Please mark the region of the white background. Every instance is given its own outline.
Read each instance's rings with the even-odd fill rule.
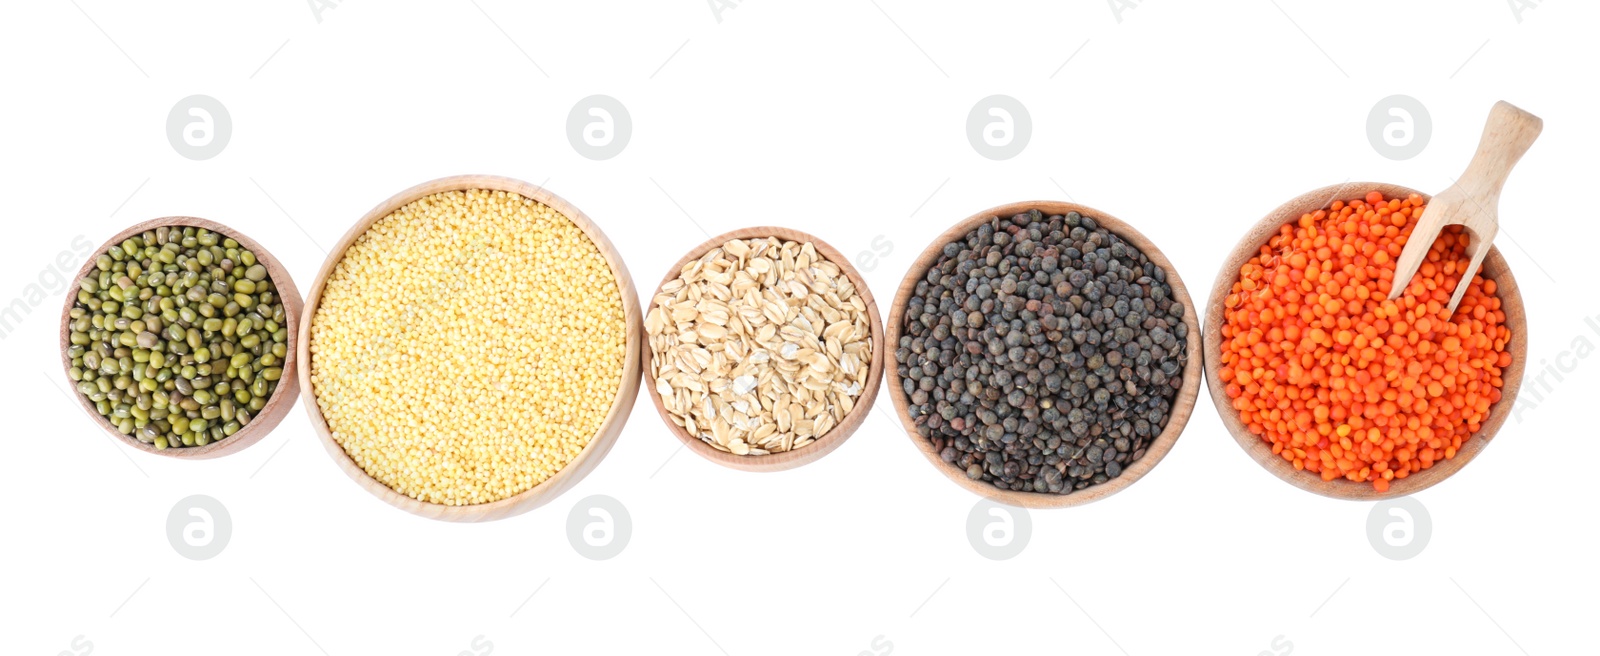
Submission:
[[[25,299],[43,275],[49,296],[4,341],[4,440],[0,480],[10,510],[0,568],[0,639],[8,653],[127,654],[484,654],[603,653],[787,654],[928,653],[1567,653],[1588,648],[1597,607],[1593,403],[1600,363],[1565,354],[1566,373],[1532,402],[1536,376],[1580,339],[1599,344],[1600,305],[1587,282],[1594,244],[1596,6],[1579,2],[1530,3],[1518,14],[1503,0],[1317,3],[1304,0],[1145,3],[1116,12],[1105,2],[748,1],[716,13],[704,2],[346,2],[317,14],[303,2],[41,0],[0,9],[6,250],[0,262],[0,302]],[[489,172],[543,184],[588,212],[607,232],[638,279],[651,282],[705,234],[768,223],[806,229],[853,256],[882,235],[892,246],[865,275],[884,307],[916,253],[954,221],[1017,199],[1068,198],[1118,215],[1156,241],[1202,303],[1224,254],[1259,217],[1303,191],[1348,180],[1378,180],[1439,191],[1466,165],[1490,104],[1501,98],[1542,115],[1546,128],[1504,189],[1500,246],[1523,286],[1532,335],[1522,409],[1480,458],[1446,483],[1420,494],[1435,527],[1422,555],[1401,563],[1382,558],[1366,539],[1369,505],[1314,497],[1273,478],[1238,449],[1204,393],[1181,440],[1154,472],[1121,494],[1083,508],[1032,512],[1033,539],[1015,560],[987,561],[967,543],[965,521],[976,500],[927,464],[896,424],[886,395],[859,433],[825,460],[782,474],[735,473],[680,451],[643,394],[609,458],[574,490],[539,511],[486,525],[453,525],[414,517],[383,504],[337,471],[298,408],[263,442],[223,460],[185,463],[135,452],[106,438],[67,397],[55,350],[56,311],[66,290],[46,272],[79,234],[96,243],[138,220],[181,213],[225,222],[271,248],[305,290],[332,243],[369,208],[406,186],[445,175]],[[188,494],[212,495],[228,507],[235,529],[222,555],[200,563],[178,557],[164,535],[168,510]],[[968,145],[964,123],[975,102],[994,93],[1018,98],[1032,114],[1033,140],[1014,160],[989,161]],[[584,560],[566,540],[567,512],[589,494],[615,496],[632,512],[633,540],[617,559]],[[232,142],[214,160],[182,159],[166,141],[166,113],[191,93],[217,97],[233,117]],[[1398,162],[1379,156],[1365,136],[1368,110],[1392,93],[1417,97],[1432,115],[1433,139],[1417,158]],[[631,113],[634,137],[618,158],[591,162],[567,143],[566,114],[589,94],[615,96]]]

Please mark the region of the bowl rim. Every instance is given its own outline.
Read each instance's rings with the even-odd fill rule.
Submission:
[[[261,244],[240,231],[218,222],[197,217],[175,215],[146,220],[125,228],[98,246],[70,280],[59,324],[59,352],[68,384],[68,392],[94,423],[115,440],[142,452],[182,460],[200,460],[216,458],[236,453],[258,442],[274,429],[289,412],[298,396],[298,327],[302,300],[292,277],[278,259]],[[234,240],[256,255],[257,261],[267,267],[269,276],[284,307],[288,342],[282,377],[267,402],[249,423],[233,435],[204,446],[160,449],[121,433],[76,389],[69,372],[73,365],[66,352],[70,345],[70,314],[77,302],[78,281],[86,277],[100,255],[129,238],[161,227],[194,227],[217,233]]]
[[[1241,423],[1220,379],[1222,308],[1241,267],[1278,229],[1301,215],[1328,207],[1334,200],[1346,200],[1345,190],[1364,193],[1375,190],[1390,198],[1416,194],[1431,202],[1432,195],[1398,185],[1376,182],[1347,182],[1307,191],[1275,208],[1247,230],[1220,266],[1207,305],[1204,340],[1206,378],[1211,395],[1223,423],[1246,454],[1272,474],[1299,489],[1330,498],[1361,501],[1373,501],[1407,496],[1431,487],[1453,475],[1481,453],[1508,418],[1521,385],[1527,357],[1527,332],[1525,310],[1516,277],[1498,249],[1492,246],[1479,271],[1492,272],[1512,336],[1507,348],[1514,360],[1502,373],[1501,400],[1492,406],[1489,419],[1458,449],[1454,458],[1438,461],[1431,467],[1391,482],[1388,492],[1378,493],[1370,482],[1354,482],[1341,478],[1324,482],[1320,476],[1295,469],[1290,462],[1271,452],[1271,446]]]
[[[930,442],[919,435],[909,415],[908,404],[897,366],[890,368],[889,394],[907,436],[927,460],[948,479],[965,489],[993,501],[1012,506],[1037,509],[1070,507],[1092,503],[1122,491],[1144,477],[1165,458],[1181,435],[1193,413],[1202,375],[1200,327],[1196,308],[1175,266],[1155,244],[1131,225],[1105,212],[1072,201],[1035,200],[1009,203],[978,212],[958,222],[935,238],[919,255],[907,271],[896,294],[888,322],[890,344],[898,345],[901,336],[904,310],[913,291],[946,244],[962,239],[972,230],[994,218],[1005,219],[1035,208],[1049,216],[1075,212],[1093,219],[1102,227],[1136,248],[1166,273],[1166,280],[1175,298],[1185,306],[1183,321],[1188,329],[1182,386],[1175,395],[1165,428],[1147,447],[1144,455],[1123,470],[1122,474],[1106,483],[1063,494],[1040,492],[1003,490],[987,483],[970,479],[963,472],[943,461]]]
[[[667,283],[678,278],[683,266],[734,239],[761,239],[774,237],[803,244],[810,243],[823,258],[840,267],[865,303],[870,327],[871,358],[867,379],[851,411],[830,430],[806,446],[788,451],[764,455],[742,456],[717,450],[673,422],[653,384],[646,391],[663,423],[680,443],[703,458],[732,469],[754,472],[774,472],[796,468],[815,461],[834,451],[856,432],[864,422],[876,400],[884,368],[885,335],[875,299],[865,281],[849,260],[835,248],[814,235],[795,229],[773,226],[755,226],[730,231],[707,239],[688,251],[669,270],[646,301],[645,314],[655,307],[655,299]],[[648,370],[653,369],[653,355],[647,334],[641,346],[641,353]]]
[[[629,416],[638,388],[640,368],[637,353],[643,329],[634,284],[620,253],[594,221],[570,202],[537,185],[504,176],[470,174],[445,177],[423,182],[403,190],[382,201],[351,226],[332,249],[318,271],[306,297],[300,329],[299,351],[306,364],[300,371],[301,395],[314,432],[337,466],[361,487],[390,505],[419,516],[453,522],[471,522],[496,520],[527,512],[557,498],[582,480],[609,453]],[[551,207],[581,229],[606,259],[618,288],[626,326],[623,370],[616,395],[599,429],[580,453],[547,480],[509,497],[486,503],[463,505],[450,505],[418,500],[394,490],[364,471],[333,438],[318,403],[312,381],[311,329],[327,281],[351,245],[373,225],[409,203],[442,192],[470,190],[500,191],[518,195]]]

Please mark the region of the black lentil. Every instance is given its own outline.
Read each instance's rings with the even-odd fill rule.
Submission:
[[[1080,213],[1047,216],[1035,210],[1007,218],[993,217],[946,246],[918,283],[904,311],[904,331],[894,352],[903,392],[909,397],[909,412],[920,438],[929,440],[941,460],[974,478],[1008,490],[1063,494],[1111,481],[1139,459],[1165,426],[1183,378],[1189,330],[1182,320],[1187,309],[1175,299],[1166,272],[1135,247]]]

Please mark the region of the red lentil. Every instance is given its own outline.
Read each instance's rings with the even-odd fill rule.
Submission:
[[[1440,234],[1402,297],[1388,301],[1397,260],[1426,205],[1419,195],[1387,199],[1375,190],[1362,198],[1338,202],[1283,226],[1244,266],[1225,303],[1220,378],[1243,423],[1297,469],[1318,473],[1323,479],[1369,482],[1382,493],[1395,481],[1452,457],[1481,426],[1501,396],[1502,372],[1512,361],[1506,347],[1510,337],[1494,281],[1477,274],[1453,316],[1446,311],[1450,296],[1467,265],[1468,236],[1457,225]]]

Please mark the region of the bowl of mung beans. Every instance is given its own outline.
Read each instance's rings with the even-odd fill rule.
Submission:
[[[1186,288],[1172,264],[1153,243],[1128,224],[1097,210],[1069,202],[1029,201],[988,209],[961,221],[934,240],[912,264],[897,293],[889,316],[889,395],[912,442],[934,467],[961,487],[997,502],[1031,509],[1075,506],[1102,499],[1132,485],[1160,462],[1183,431],[1197,398],[1202,371],[1199,324]]]
[[[602,231],[579,209],[537,185],[498,176],[469,175],[439,179],[407,189],[379,204],[345,234],[322,266],[308,294],[301,331],[302,388],[313,427],[337,466],[365,489],[392,505],[423,517],[464,522],[504,518],[536,508],[571,488],[603,459],[621,431],[638,391],[641,330],[636,292],[622,260]]]
[[[301,298],[289,274],[265,248],[239,231],[212,221],[191,217],[165,217],[133,225],[104,242],[79,271],[65,302],[60,325],[61,358],[75,398],[90,417],[113,438],[141,451],[181,459],[209,459],[241,451],[269,433],[292,407],[298,389],[296,344]]]
[[[1444,481],[1481,453],[1511,413],[1526,363],[1526,319],[1517,281],[1498,249],[1490,249],[1454,314],[1446,307],[1467,263],[1467,235],[1449,227],[1436,240],[1418,273],[1401,296],[1389,301],[1397,259],[1431,197],[1406,187],[1384,183],[1349,182],[1310,191],[1274,209],[1245,234],[1219,271],[1208,302],[1204,340],[1208,387],[1225,425],[1248,455],[1277,477],[1301,489],[1332,498],[1370,500],[1410,495]]]
[[[812,235],[782,227],[752,227],[716,236],[690,250],[670,269],[652,297],[644,321],[646,340],[642,346],[650,397],[670,432],[686,447],[712,462],[741,471],[770,472],[795,468],[814,461],[837,449],[863,423],[876,397],[883,370],[883,331],[874,298],[859,274],[839,251]]]

